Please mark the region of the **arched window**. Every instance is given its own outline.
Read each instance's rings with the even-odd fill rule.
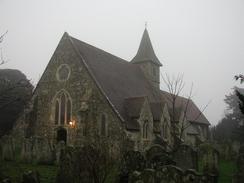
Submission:
[[[66,106],[65,101],[66,99],[64,94],[62,94],[61,97],[61,103],[60,118],[60,123],[63,124],[65,123],[65,116],[66,108],[65,110]]]
[[[67,121],[66,119],[67,123],[71,121],[71,103],[69,99],[67,99],[67,105],[66,103],[67,107],[67,114],[66,112],[67,116]]]
[[[148,139],[148,134],[149,136],[148,131],[149,131],[148,128],[149,128],[148,121],[145,121],[143,125],[143,137],[144,139]]]
[[[106,136],[106,130],[107,132],[106,127],[106,116],[103,114],[101,118],[101,124],[100,129],[100,133],[102,136]]]
[[[168,138],[167,127],[167,123],[165,119],[163,126],[163,138],[166,139]]]
[[[55,106],[55,124],[58,124],[59,122],[59,102],[57,99]]]
[[[55,101],[55,116],[54,118],[55,124],[62,124],[60,125],[68,124],[71,120],[71,115],[72,111],[71,106],[71,100],[69,96],[66,92],[62,91],[56,96]]]

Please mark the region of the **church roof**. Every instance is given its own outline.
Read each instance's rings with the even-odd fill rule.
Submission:
[[[198,123],[201,124],[205,124],[209,125],[210,124],[209,122],[204,115],[199,109],[194,102],[190,99],[185,98],[180,96],[178,96],[175,102],[175,108],[178,109],[182,109],[186,110],[186,119],[190,122]],[[172,111],[172,106],[171,97],[169,93],[165,91],[161,91],[165,98],[165,102],[166,101],[169,108],[170,112]],[[178,118],[180,117],[180,114],[177,114]]]
[[[163,100],[163,95],[162,91],[152,86],[148,80],[145,77],[138,64],[132,64],[129,62],[111,54],[77,39],[70,36],[68,36],[75,49],[80,56],[82,61],[85,65],[98,86],[112,107],[118,115],[126,124],[127,129],[135,130],[139,128],[139,127],[136,121],[133,117],[138,116],[138,110],[146,96],[150,104],[155,120],[158,120],[162,109],[157,109],[157,106],[163,106],[158,102]],[[126,105],[131,109],[130,114],[134,120],[128,119],[128,109]],[[210,124],[205,117],[205,124]]]
[[[139,48],[136,55],[131,61],[131,63],[138,63],[145,62],[149,61],[152,62],[157,65],[162,66],[162,65],[156,55],[153,48],[148,32],[146,28],[145,28],[140,44]]]

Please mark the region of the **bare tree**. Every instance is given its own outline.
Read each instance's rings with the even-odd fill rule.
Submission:
[[[2,65],[7,62],[4,58],[3,56],[2,49],[3,48],[0,48],[1,52],[0,53],[0,65]],[[0,35],[0,44],[3,42],[4,38],[8,31],[7,30],[4,34]]]
[[[168,91],[169,95],[165,96],[167,101],[169,101],[171,110],[170,115],[172,127],[172,133],[174,140],[174,146],[176,147],[181,143],[182,143],[181,139],[183,138],[183,135],[187,128],[188,128],[192,125],[189,121],[187,124],[187,114],[190,109],[193,106],[189,105],[193,102],[191,100],[193,96],[193,83],[191,86],[189,94],[187,98],[183,98],[181,95],[182,91],[185,87],[184,78],[183,74],[178,74],[176,78],[175,76],[171,77],[166,74],[165,78],[161,75],[163,81]],[[193,121],[197,120],[202,114],[209,104],[209,103],[198,113]],[[179,117],[179,116],[181,112],[183,112],[183,116],[180,124]]]
[[[234,76],[235,80],[240,80],[240,83],[243,83],[244,81],[244,75],[240,74],[238,75],[236,75]]]

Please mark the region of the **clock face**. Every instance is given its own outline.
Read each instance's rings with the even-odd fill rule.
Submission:
[[[70,73],[70,69],[68,65],[64,64],[62,65],[60,65],[57,71],[57,79],[61,81],[65,81],[68,80]]]

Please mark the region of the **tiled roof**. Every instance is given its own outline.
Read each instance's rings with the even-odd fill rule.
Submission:
[[[142,98],[146,96],[150,104],[154,118],[154,120],[159,120],[162,110],[162,102],[164,103],[162,91],[158,89],[153,87],[145,77],[139,66],[131,63],[93,46],[69,36],[70,40],[74,46],[81,56],[82,61],[87,67],[95,80],[115,111],[116,111],[123,121],[125,121],[128,129],[138,129],[139,127],[135,121],[135,117],[138,116],[140,105],[142,105]],[[194,112],[199,112],[199,110],[192,101],[193,110],[189,110],[189,114],[188,116],[191,121],[195,118]],[[208,124],[207,120],[202,114],[200,120],[195,121],[198,122]],[[129,120],[128,117],[130,114],[133,120]],[[130,108],[132,110],[127,110]]]

